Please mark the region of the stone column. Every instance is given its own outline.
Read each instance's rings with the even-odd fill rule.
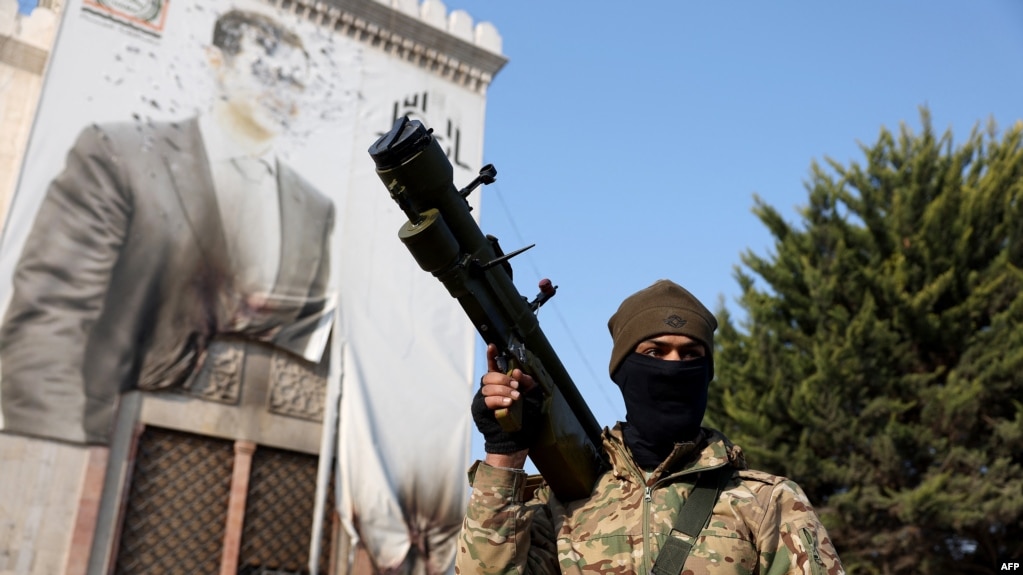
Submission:
[[[234,575],[238,569],[238,561],[242,536],[252,460],[256,445],[253,441],[237,440],[235,444],[235,455],[224,538],[222,561],[220,575]]]

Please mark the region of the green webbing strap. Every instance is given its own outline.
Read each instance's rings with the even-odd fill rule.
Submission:
[[[669,534],[652,568],[652,575],[680,575],[697,537],[709,520],[714,506],[725,484],[732,476],[732,468],[727,464],[723,467],[701,473],[689,497],[680,509],[672,530],[679,532],[687,537],[686,541]]]

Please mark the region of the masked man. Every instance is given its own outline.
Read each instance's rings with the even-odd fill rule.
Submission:
[[[518,401],[530,402],[536,385],[530,376],[515,369],[509,376],[495,369],[496,347],[488,348],[489,369],[473,402],[473,417],[485,439],[486,459],[470,468],[472,494],[461,534],[457,563],[458,573],[535,573],[840,574],[844,572],[831,541],[802,489],[792,480],[748,469],[741,451],[718,431],[701,427],[713,372],[713,334],[718,324],[714,316],[691,293],[674,283],[663,279],[627,298],[608,322],[613,344],[609,375],[622,392],[627,412],[626,421],[603,431],[603,447],[610,462],[588,497],[569,502],[559,501],[545,485],[534,489],[522,468],[528,453],[527,421],[522,432],[505,433],[497,423],[492,412]]]

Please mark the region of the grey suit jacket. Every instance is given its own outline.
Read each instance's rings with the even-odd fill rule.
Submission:
[[[0,379],[5,430],[75,442],[106,443],[118,394],[131,388],[156,389],[182,385],[197,370],[212,336],[227,333],[250,339],[270,340],[279,329],[319,310],[329,280],[329,243],[334,221],[334,204],[284,164],[278,165],[282,239],[281,267],[273,296],[298,304],[270,306],[253,315],[253,321],[237,321],[251,301],[236,291],[208,161],[196,118],[179,123],[94,125],[84,130],[71,150],[64,171],[51,183],[15,270],[12,297],[0,334]]]

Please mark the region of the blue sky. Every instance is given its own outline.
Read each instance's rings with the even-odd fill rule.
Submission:
[[[506,251],[536,242],[537,247],[513,260],[519,291],[532,298],[538,279],[549,276],[560,289],[539,315],[541,324],[602,426],[624,418],[624,406],[606,371],[611,344],[605,323],[624,297],[660,278],[671,278],[687,287],[714,310],[723,305],[736,314],[739,291],[733,272],[742,252],[770,253],[771,236],[751,212],[754,193],[778,209],[789,221],[798,222],[811,162],[830,157],[844,164],[862,160],[859,144],[874,144],[882,126],[897,130],[901,122],[919,131],[921,106],[929,107],[936,130],[951,129],[960,143],[974,126],[994,119],[1001,129],[1023,119],[1023,2],[1017,0],[845,2],[702,2],[670,1],[622,2],[447,0],[448,10],[464,9],[477,21],[489,21],[499,29],[508,61],[488,91],[484,156],[498,168],[498,181],[483,190],[482,229],[499,237]],[[473,456],[482,456],[481,439],[474,437]],[[486,368],[479,353],[478,376]]]

